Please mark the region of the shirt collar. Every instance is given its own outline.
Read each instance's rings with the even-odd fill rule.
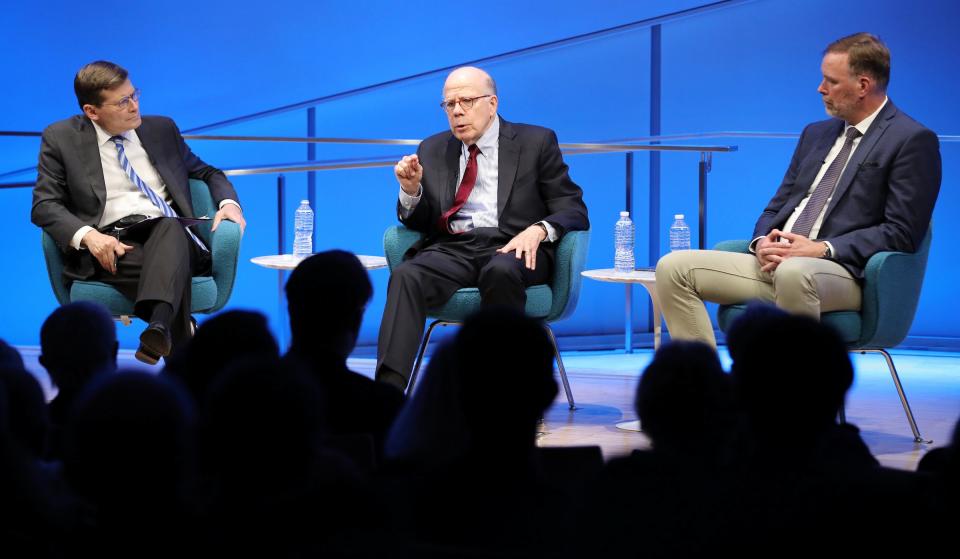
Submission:
[[[853,127],[859,131],[861,135],[865,135],[868,130],[880,112],[886,105],[889,99],[885,96],[883,103],[875,111]],[[844,130],[846,130],[851,126],[847,125]]]
[[[492,122],[488,128],[476,143],[481,153],[488,156],[494,152],[498,145],[500,124],[498,115],[494,115]],[[466,144],[462,143],[462,153],[469,158],[469,148]]]
[[[99,147],[107,143],[112,143],[111,139],[113,136],[106,131],[95,122],[91,120],[91,122],[95,128]],[[118,135],[129,141],[133,142],[138,139],[134,130],[130,130]]]

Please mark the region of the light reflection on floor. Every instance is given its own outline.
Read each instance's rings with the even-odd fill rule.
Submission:
[[[880,355],[851,355],[856,371],[854,385],[847,397],[847,419],[861,428],[863,437],[880,461],[889,466],[912,469],[927,449],[948,443],[960,412],[960,353],[904,350],[892,354],[923,436],[934,441],[933,445],[919,445],[914,442],[884,360]],[[652,358],[652,350],[638,350],[629,355],[621,351],[599,352],[566,352],[563,356],[578,409],[569,412],[562,389],[556,402],[546,415],[539,444],[549,446],[582,445],[600,445],[607,457],[625,454],[636,448],[645,448],[650,444],[642,433],[616,428],[618,423],[637,419],[633,409],[633,397],[639,375]],[[39,379],[48,398],[55,392],[38,361],[36,348],[19,348],[27,366]],[[121,368],[157,372],[160,368],[148,366],[135,360],[131,351],[121,351],[119,362]],[[375,359],[350,359],[350,367],[372,377]],[[490,379],[491,402],[496,402],[496,390],[509,390],[509,379],[496,378],[493,372]],[[729,369],[730,361],[725,349],[721,348],[720,357],[725,368]]]

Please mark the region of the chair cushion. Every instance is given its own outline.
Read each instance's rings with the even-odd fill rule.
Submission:
[[[438,309],[431,309],[428,314],[436,319],[453,322],[462,322],[466,317],[480,309],[480,294],[478,288],[462,288],[451,297],[444,306]],[[553,301],[553,294],[549,285],[536,285],[526,289],[527,299],[524,312],[529,316],[536,318],[544,318],[549,315]]]
[[[852,346],[856,344],[859,339],[861,330],[861,317],[858,312],[850,311],[825,312],[821,316],[821,322],[834,328],[840,335],[845,344]],[[746,311],[746,305],[740,304],[736,305],[723,305],[718,308],[717,317],[718,325],[723,332],[728,332],[734,321]]]
[[[133,303],[114,288],[105,283],[93,281],[74,281],[70,288],[70,301],[92,301],[105,305],[113,316],[126,315],[133,315]],[[191,312],[203,312],[213,307],[217,301],[217,287],[212,277],[192,277],[192,289]]]

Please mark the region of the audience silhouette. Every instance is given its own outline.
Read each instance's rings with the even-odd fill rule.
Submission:
[[[45,369],[58,392],[48,405],[51,427],[47,458],[61,459],[61,435],[69,413],[78,396],[95,377],[116,372],[118,345],[114,320],[106,308],[97,303],[82,301],[68,304],[57,308],[43,323],[40,333],[41,353],[38,360]]]
[[[355,255],[338,249],[315,254],[301,262],[290,275],[286,288],[292,343],[285,359],[306,368],[320,388],[324,401],[325,423],[330,439],[327,443],[348,451],[357,449],[357,438],[371,437],[376,453],[380,456],[387,432],[403,402],[403,394],[395,388],[350,370],[346,359],[354,349],[366,306],[373,292],[367,272]],[[358,462],[370,461],[362,457],[357,457]]]
[[[116,370],[117,344],[114,323],[104,307],[81,302],[56,309],[42,326],[40,360],[59,392],[49,407],[18,351],[0,340],[0,535],[5,557],[162,556],[189,554],[287,556],[648,556],[870,554],[915,553],[948,536],[960,495],[960,423],[949,446],[929,453],[915,473],[882,467],[870,453],[856,426],[839,420],[854,373],[844,342],[828,326],[763,305],[751,305],[726,338],[733,366],[727,375],[713,349],[696,342],[669,342],[658,351],[636,385],[635,409],[651,447],[602,463],[599,447],[538,448],[538,425],[557,396],[551,343],[541,323],[511,309],[487,308],[473,316],[434,353],[412,398],[347,368],[373,288],[361,263],[350,253],[330,251],[307,258],[291,275],[287,288],[293,342],[283,358],[262,313],[228,311],[203,322],[192,341],[172,357],[161,375]],[[936,532],[922,542],[908,535]]]

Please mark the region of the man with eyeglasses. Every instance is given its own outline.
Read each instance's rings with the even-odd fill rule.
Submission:
[[[213,218],[212,229],[216,229],[222,219],[234,220],[243,230],[245,223],[235,190],[222,172],[199,159],[185,143],[175,123],[167,117],[140,115],[140,90],[133,86],[125,69],[111,62],[95,61],[81,68],[75,76],[74,89],[82,114],[52,124],[43,132],[31,217],[32,221],[51,235],[64,253],[64,282],[92,279],[113,285],[135,303],[135,314],[149,324],[141,335],[136,358],[152,365],[191,335],[191,276],[209,273],[211,262],[208,248],[174,217],[194,217],[188,179],[205,181],[219,210]]]
[[[526,286],[546,283],[550,278],[556,244],[567,231],[586,230],[589,222],[580,187],[570,179],[554,131],[541,127],[512,123],[498,116],[497,86],[489,74],[475,67],[455,69],[446,79],[441,104],[451,129],[423,140],[415,155],[405,156],[393,169],[400,186],[397,212],[404,226],[425,234],[424,240],[413,246],[402,264],[392,271],[378,341],[377,379],[405,390],[424,327],[427,309],[442,305],[459,287],[478,286],[484,306],[505,306],[524,310]]]

